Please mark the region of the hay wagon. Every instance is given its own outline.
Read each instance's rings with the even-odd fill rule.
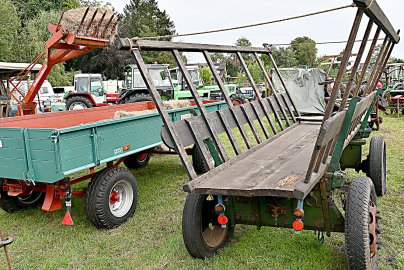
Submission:
[[[73,223],[70,217],[71,196],[84,197],[86,213],[92,224],[102,228],[113,228],[125,222],[135,211],[137,199],[137,186],[134,176],[125,168],[117,166],[123,162],[129,169],[136,169],[146,165],[154,148],[162,143],[160,133],[162,122],[159,114],[155,110],[154,102],[141,102],[132,104],[65,112],[35,115],[0,119],[0,207],[10,213],[43,203],[42,209],[46,211],[54,211],[62,208],[61,198],[65,201],[68,211],[63,223],[69,225]],[[177,121],[189,117],[198,112],[196,105],[168,110],[171,121]],[[209,111],[223,109],[226,105],[222,102],[204,101]],[[91,179],[89,187],[83,191],[73,190],[73,185]],[[107,166],[97,173],[96,168],[101,165]],[[117,119],[117,113],[124,116]]]
[[[381,137],[373,137],[370,143],[370,151],[367,159],[362,160],[362,148],[371,132],[367,122],[378,93],[374,90],[395,44],[399,43],[399,36],[375,1],[355,0],[357,11],[353,25],[332,93],[322,120],[300,116],[281,78],[285,92],[273,94],[265,98],[260,98],[256,84],[248,70],[245,55],[257,62],[268,84],[275,90],[265,71],[261,56],[266,55],[271,61],[277,75],[281,76],[268,46],[253,48],[131,39],[121,39],[122,49],[130,49],[136,61],[164,122],[165,127],[162,132],[163,142],[178,153],[190,180],[183,188],[188,194],[184,207],[182,227],[185,246],[193,257],[204,258],[213,256],[215,252],[229,242],[237,224],[292,228],[298,234],[304,229],[318,231],[319,241],[323,241],[324,233],[329,236],[333,232],[343,232],[346,236],[346,246],[349,268],[354,269],[368,269],[377,267],[379,221],[376,198],[386,193],[386,164],[385,143]],[[171,51],[192,93],[200,112],[199,116],[172,123],[142,59],[141,51]],[[212,112],[206,110],[181,57],[181,52],[202,53],[229,107],[223,110]],[[233,106],[211,58],[211,53],[226,53],[235,55],[255,91],[257,100],[238,106]],[[349,83],[353,82],[362,57],[366,57],[362,73],[352,98],[348,103],[348,92],[343,96],[339,112],[333,113],[333,108],[363,16],[368,18],[357,58],[352,68]],[[383,35],[384,40],[379,51],[365,90],[359,98],[358,93],[379,39]],[[196,170],[186,155],[185,146],[197,146],[201,166]],[[364,171],[368,175],[355,177],[352,182],[347,182],[346,167]]]

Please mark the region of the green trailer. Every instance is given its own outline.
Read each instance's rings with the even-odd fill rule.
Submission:
[[[118,166],[122,161],[128,168],[135,169],[146,165],[154,148],[162,144],[160,133],[162,122],[160,115],[156,110],[153,101],[115,106],[110,106],[82,111],[72,111],[1,119],[0,124],[0,207],[9,213],[43,203],[42,210],[53,211],[63,207],[59,199],[64,199],[69,211],[71,203],[71,195],[85,197],[87,215],[96,226],[107,228],[118,226],[129,218],[135,209],[137,192],[135,177],[126,169]],[[199,111],[195,106],[169,110],[170,120],[175,121],[190,117]],[[84,191],[74,191],[72,185],[91,178],[89,188]],[[223,109],[226,105],[222,102],[206,101],[208,110],[213,111]],[[75,173],[86,171],[90,171],[80,178],[74,177]],[[97,166],[107,164],[106,169],[96,172]],[[68,216],[64,223],[71,223]],[[118,113],[126,117],[116,118]]]

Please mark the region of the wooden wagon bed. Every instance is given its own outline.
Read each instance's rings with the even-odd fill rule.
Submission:
[[[252,153],[222,169],[221,171],[210,176],[202,176],[193,181],[188,184],[194,192],[208,194],[234,195],[247,196],[269,196],[292,197],[295,187],[298,183],[303,181],[306,175],[311,156],[319,131],[320,124],[308,123],[302,123],[290,128],[287,132],[278,135],[265,143],[253,149]],[[221,165],[224,166],[229,163]]]

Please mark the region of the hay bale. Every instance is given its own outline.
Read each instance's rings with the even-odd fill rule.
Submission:
[[[115,119],[119,118],[123,118],[128,117],[141,115],[153,113],[157,112],[157,110],[155,109],[154,110],[150,110],[136,111],[124,111],[120,110],[115,112],[114,117]]]
[[[174,109],[187,107],[191,106],[191,104],[189,100],[170,100],[166,101],[163,101],[164,105],[165,105],[166,109],[171,110],[169,109]]]
[[[152,110],[132,111],[124,111],[120,110],[115,112],[114,118],[122,118],[126,117],[142,115],[157,112],[157,108]],[[168,101],[163,101],[164,105],[165,106],[167,110],[181,108],[192,106],[189,100],[170,100]]]
[[[90,7],[83,22],[81,26],[80,25],[82,19],[84,15],[87,8],[83,7],[81,8],[71,9],[65,12],[62,17],[61,24],[66,31],[73,34],[81,36],[91,36],[95,37],[108,39],[112,41],[117,32],[117,28],[118,16],[111,10],[107,8],[103,7]],[[89,28],[88,26],[94,15],[95,11],[96,14]],[[100,25],[99,24],[105,12],[105,15]],[[93,36],[94,30],[97,30],[94,36]],[[109,22],[113,15],[112,21],[109,23]],[[109,24],[107,29],[105,29],[108,23]],[[103,34],[104,32],[104,36],[100,36]]]

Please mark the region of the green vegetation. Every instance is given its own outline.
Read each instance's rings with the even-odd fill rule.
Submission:
[[[255,227],[243,226],[236,227],[234,240],[214,258],[202,261],[193,259],[189,256],[182,242],[181,227],[182,209],[186,196],[181,187],[187,178],[178,156],[154,156],[148,167],[133,172],[137,178],[139,189],[139,204],[134,217],[121,227],[109,231],[96,229],[85,219],[83,200],[74,198],[72,212],[75,225],[71,227],[62,226],[61,221],[65,212],[44,213],[39,209],[28,210],[9,215],[0,210],[0,222],[6,235],[14,236],[15,241],[9,248],[10,253],[15,269],[345,269],[344,234],[333,233],[330,238],[326,238],[324,244],[318,244],[316,236],[310,231],[305,231],[300,235],[295,235],[290,229],[263,228],[258,232]],[[380,130],[371,134],[384,136],[387,144],[388,190],[386,197],[378,199],[378,204],[381,210],[382,247],[380,251],[379,264],[380,269],[404,269],[404,252],[402,248],[402,239],[404,239],[404,227],[402,221],[402,206],[404,202],[404,147],[404,117],[386,116]],[[4,269],[6,265],[5,258],[1,251],[0,256],[0,268]],[[350,178],[357,174],[353,171],[349,171]]]

